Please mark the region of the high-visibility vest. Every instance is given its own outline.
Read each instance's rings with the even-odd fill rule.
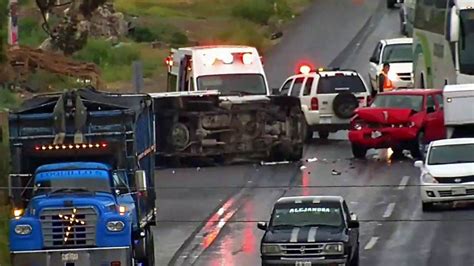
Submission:
[[[381,74],[384,75],[383,91],[390,91],[394,89],[393,86],[392,82],[391,81],[386,73],[382,72]]]

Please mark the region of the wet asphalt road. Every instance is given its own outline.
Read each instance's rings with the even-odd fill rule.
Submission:
[[[305,159],[318,158],[316,162],[305,162],[303,171],[298,164],[273,166],[247,165],[157,170],[158,216],[159,223],[155,231],[157,265],[260,265],[259,245],[263,232],[256,228],[256,222],[268,220],[273,203],[281,196],[322,194],[327,195],[342,195],[361,221],[360,251],[361,265],[401,266],[406,265],[423,266],[472,265],[474,261],[474,233],[472,229],[474,218],[474,208],[444,209],[433,213],[422,213],[418,185],[419,171],[413,167],[412,159],[391,160],[389,151],[385,150],[371,152],[365,160],[353,160],[346,131],[330,134],[330,139],[325,141],[316,139],[305,148]],[[345,0],[329,1],[317,0],[313,6],[299,18],[297,23],[287,30],[281,43],[266,56],[266,67],[271,85],[276,88],[289,75],[300,58],[309,59],[319,65],[333,65],[356,69],[367,79],[367,62],[377,40],[398,36],[398,10],[386,10],[381,0]],[[341,175],[333,175],[332,170],[339,171]]]

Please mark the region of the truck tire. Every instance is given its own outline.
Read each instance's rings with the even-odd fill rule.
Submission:
[[[410,152],[413,158],[423,160],[425,156],[425,149],[426,145],[424,142],[425,135],[424,130],[420,130],[418,134],[416,139],[412,142],[410,150]]]
[[[350,266],[359,266],[359,248],[358,245],[354,254],[354,256],[351,261],[350,264]]]
[[[367,148],[363,147],[353,144],[351,145],[352,149],[352,152],[355,158],[359,158],[361,159],[365,158],[367,152]]]
[[[299,145],[295,147],[295,148],[289,157],[288,160],[293,162],[300,161],[303,156],[303,145]]]
[[[354,114],[355,109],[359,106],[359,103],[355,95],[349,92],[342,92],[337,95],[334,99],[334,100],[332,104],[333,110],[336,116],[343,119],[347,119],[351,118]]]
[[[146,232],[147,236],[146,242],[147,244],[146,249],[147,259],[147,263],[145,264],[142,265],[144,266],[154,266],[155,264],[155,258],[154,241],[154,237],[153,232],[151,229],[151,227],[148,227]]]

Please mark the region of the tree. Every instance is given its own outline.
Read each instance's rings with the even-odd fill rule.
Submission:
[[[8,12],[8,0],[0,0],[0,64],[3,64],[6,60],[6,52],[7,32],[7,28],[8,22],[7,24]]]

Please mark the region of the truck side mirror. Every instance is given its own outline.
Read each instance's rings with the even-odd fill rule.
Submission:
[[[279,95],[279,88],[272,88],[272,95]]]
[[[359,228],[360,226],[359,221],[357,220],[350,220],[348,224],[349,228]]]
[[[369,61],[376,64],[378,63],[378,61],[375,57],[371,56],[373,57],[370,57]]]
[[[266,230],[267,229],[267,225],[266,222],[258,222],[257,224],[257,228],[262,230]]]
[[[448,19],[446,35],[446,40],[450,42],[455,42],[459,41],[460,18],[455,8],[453,7],[448,15]]]
[[[147,190],[147,186],[146,173],[144,170],[137,170],[135,173],[135,183],[137,190],[142,192]]]
[[[433,106],[428,106],[427,109],[427,113],[431,113],[435,112],[435,107]]]

